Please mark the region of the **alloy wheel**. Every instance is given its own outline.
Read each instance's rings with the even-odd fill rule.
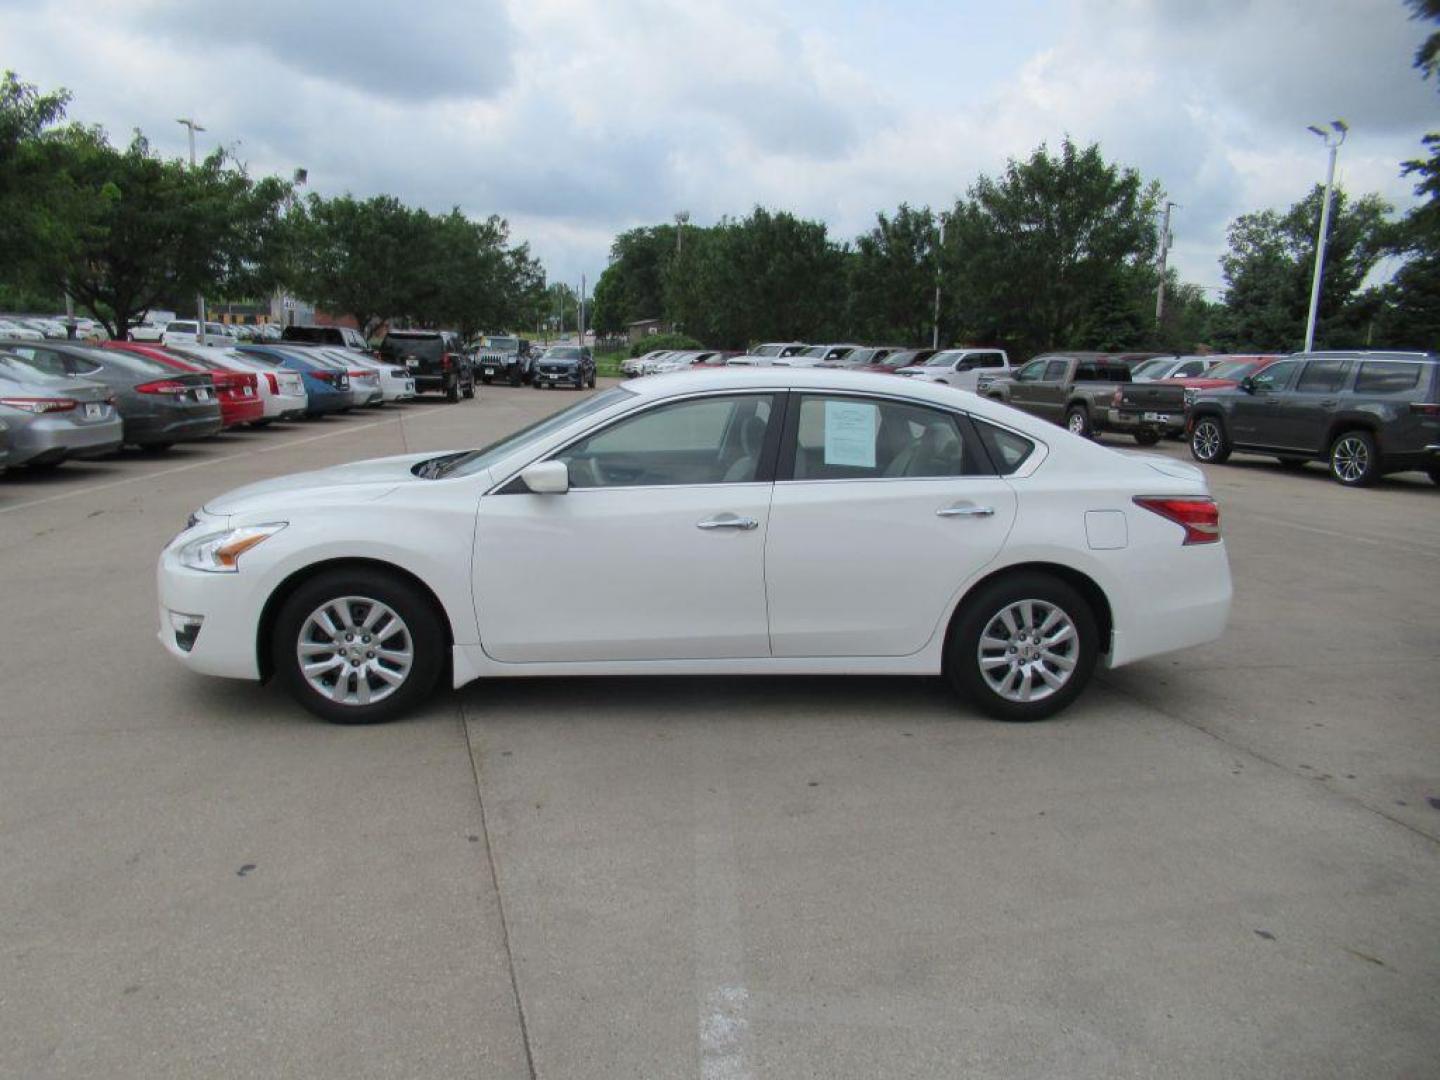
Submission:
[[[1354,436],[1347,436],[1338,441],[1334,447],[1332,455],[1332,469],[1336,477],[1343,483],[1352,484],[1358,483],[1366,474],[1370,466],[1370,451],[1364,440]]]
[[[1219,453],[1222,443],[1222,436],[1218,426],[1214,421],[1206,420],[1197,425],[1193,434],[1192,444],[1196,457],[1203,461],[1213,460]]]
[[[296,648],[301,674],[313,690],[337,704],[355,706],[370,705],[387,699],[403,685],[415,661],[415,644],[405,622],[391,607],[375,599],[361,596],[346,596],[327,601],[311,613],[301,626]]]
[[[1079,637],[1071,617],[1055,604],[1040,599],[1026,599],[1009,603],[990,619],[980,637],[978,649],[979,668],[986,682],[997,695],[1010,702],[1030,702],[1044,700],[1063,688],[1075,670],[1079,655]]]

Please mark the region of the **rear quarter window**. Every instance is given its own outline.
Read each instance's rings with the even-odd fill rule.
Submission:
[[[1418,386],[1423,365],[1411,362],[1383,361],[1369,361],[1361,364],[1355,383],[1355,393],[1394,393],[1412,390]]]
[[[1034,454],[1035,443],[1027,438],[972,417],[972,423],[986,450],[998,475],[1012,475]]]

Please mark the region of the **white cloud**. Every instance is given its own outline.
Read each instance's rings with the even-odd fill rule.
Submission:
[[[1032,0],[1008,6],[918,0],[768,3],[763,0],[614,0],[601,4],[562,0],[410,1],[400,15],[378,0],[253,1],[239,19],[230,8],[194,0],[0,0],[0,37],[24,79],[74,90],[73,117],[102,122],[121,140],[137,125],[168,153],[184,147],[175,116],[193,114],[256,170],[283,172],[304,165],[318,191],[388,192],[440,211],[456,203],[475,216],[502,213],[544,259],[552,277],[597,276],[615,231],[689,209],[700,224],[762,204],[824,218],[846,240],[902,201],[945,206],[981,172],[994,173],[1043,142],[1100,140],[1106,155],[1159,180],[1177,203],[1175,263],[1191,279],[1215,285],[1226,223],[1241,212],[1292,203],[1323,176],[1324,153],[1304,125],[1342,115],[1354,129],[1341,155],[1341,179],[1353,191],[1376,190],[1407,205],[1411,186],[1397,171],[1440,111],[1436,91],[1408,67],[1423,32],[1397,0]]]

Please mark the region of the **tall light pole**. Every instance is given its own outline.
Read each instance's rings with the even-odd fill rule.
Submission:
[[[1157,294],[1155,316],[1156,326],[1160,325],[1163,319],[1168,251],[1172,240],[1170,225],[1172,209],[1179,208],[1177,203],[1166,201],[1159,242]]]
[[[938,349],[938,326],[940,314],[941,294],[941,254],[944,246],[945,228],[945,221],[943,211],[940,216],[939,239],[936,250],[935,265],[935,281],[932,328],[932,349]]]
[[[674,216],[677,229],[676,242],[676,255],[678,261],[683,251],[683,229],[690,219],[690,215],[689,211],[679,211]]]
[[[1338,151],[1348,132],[1348,125],[1342,120],[1334,120],[1330,122],[1331,131],[1327,131],[1315,125],[1307,126],[1308,130],[1322,139],[1328,150],[1328,165],[1323,202],[1316,247],[1315,264],[1305,336],[1304,351],[1310,352],[1313,348],[1323,274],[1324,255],[1328,232],[1333,183]]]
[[[578,334],[578,344],[583,347],[585,342],[586,304],[586,294],[587,282],[586,275],[582,273],[577,322]]]
[[[197,166],[195,139],[196,131],[203,132],[205,128],[192,118],[181,118],[176,121],[187,127],[188,134],[190,166],[193,172]],[[197,344],[207,344],[206,308],[203,292],[198,292],[197,297]]]

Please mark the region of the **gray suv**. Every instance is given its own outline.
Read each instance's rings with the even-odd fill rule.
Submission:
[[[1292,355],[1269,366],[1230,389],[1203,391],[1194,399],[1187,423],[1192,457],[1205,464],[1222,464],[1235,450],[1276,456],[1287,467],[1302,467],[1307,461],[1327,461],[1333,479],[1347,486],[1367,486],[1388,473],[1420,470],[1440,485],[1440,358],[1431,353],[1336,351]]]

